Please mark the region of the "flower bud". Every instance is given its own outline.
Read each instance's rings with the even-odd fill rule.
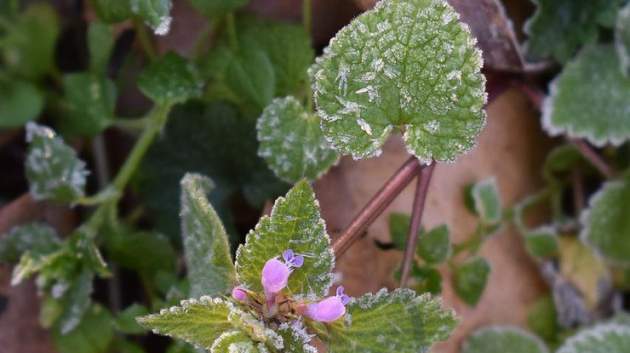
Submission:
[[[248,298],[246,291],[239,287],[234,287],[231,294],[234,299],[240,302],[245,302]]]

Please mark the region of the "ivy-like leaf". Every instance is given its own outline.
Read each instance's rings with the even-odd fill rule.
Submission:
[[[25,123],[38,117],[44,106],[44,98],[42,93],[38,87],[28,81],[18,80],[14,80],[11,82],[2,81],[0,85],[0,128],[10,128],[22,126]]]
[[[30,191],[34,199],[39,200],[46,199],[61,202],[72,202],[84,195],[87,172],[85,168],[85,163],[78,158],[75,151],[64,143],[62,139],[50,128],[32,123],[27,123],[27,140],[30,144],[25,166],[25,171],[30,187]]]
[[[619,59],[621,71],[627,78],[630,70],[630,3],[624,6],[618,13],[615,28],[615,45]]]
[[[561,74],[551,83],[550,94],[545,100],[543,108],[543,127],[552,135],[562,134],[574,138],[584,138],[594,145],[601,146],[608,144],[618,145],[630,139],[630,117],[627,113],[630,108],[630,80],[619,73],[619,60],[613,45],[595,45],[586,48],[572,61],[565,66]]]
[[[211,18],[216,19],[225,14],[232,12],[245,5],[250,1],[248,0],[190,0],[190,2],[194,8],[204,15]]]
[[[200,95],[202,86],[196,67],[190,63],[184,58],[172,52],[169,52],[148,66],[141,74],[138,79],[138,86],[143,93],[154,101],[161,104],[167,104],[180,103]]]
[[[535,14],[528,21],[525,26],[525,32],[530,36],[526,46],[528,54],[537,59],[553,58],[560,62],[566,62],[575,54],[582,45],[593,41],[597,38],[600,26],[612,27],[613,20],[621,0],[597,0],[585,1],[563,0],[533,0],[537,7]]]
[[[398,289],[392,292],[383,289],[375,294],[367,294],[350,302],[347,306],[347,312],[345,318],[340,320],[330,327],[330,339],[328,343],[328,353],[352,353],[361,351],[378,353],[395,352],[403,353],[422,352],[428,352],[429,348],[436,342],[447,338],[456,325],[456,320],[453,312],[442,308],[439,300],[432,299],[428,294],[418,296],[410,289]]]
[[[156,35],[165,35],[169,32],[172,19],[170,15],[171,6],[172,6],[171,0],[129,0],[132,12],[142,18],[149,27],[151,27]]]
[[[305,177],[312,181],[328,170],[333,163],[338,159],[337,153],[329,147],[321,131],[319,117],[312,113],[307,112],[299,101],[290,95],[289,97],[275,99],[264,110],[257,123],[258,139],[260,143],[258,153],[267,163],[277,176],[288,182],[293,183]]]
[[[201,347],[205,349],[210,349],[217,338],[227,331],[234,329],[228,320],[228,315],[233,308],[233,304],[222,299],[203,296],[199,300],[193,299],[181,302],[181,306],[175,306],[168,309],[162,309],[159,314],[153,314],[138,318],[138,322],[142,325],[153,330],[153,332],[178,338],[190,343]]]
[[[262,217],[254,230],[247,235],[246,243],[238,248],[236,256],[236,266],[239,283],[252,290],[262,292],[261,273],[264,265],[269,259],[280,256],[286,249],[291,249],[296,253],[305,257],[303,266],[291,274],[288,282],[287,289],[296,296],[322,296],[326,294],[332,282],[332,276],[331,272],[334,265],[334,255],[330,247],[330,239],[326,231],[324,221],[320,218],[319,206],[312,189],[306,181],[301,181],[288,192],[285,198],[278,198],[275,203],[271,215]]]
[[[86,72],[65,75],[63,79],[63,86],[67,103],[67,111],[62,120],[61,129],[63,133],[74,135],[88,135],[93,136],[98,134],[108,127],[113,119],[116,100],[116,87],[113,81],[102,76]]]
[[[98,305],[92,305],[79,326],[71,332],[67,334],[62,334],[58,331],[53,332],[54,343],[57,350],[61,353],[104,353],[108,351],[108,348],[114,336],[111,314],[104,308]]]
[[[484,291],[491,268],[489,264],[484,258],[476,256],[457,266],[453,278],[455,291],[462,300],[469,305],[473,306],[478,303]]]
[[[502,215],[502,207],[497,183],[495,178],[491,178],[474,184],[471,190],[471,194],[473,202],[474,209],[484,223],[490,225],[496,224],[501,221]]]
[[[589,202],[589,209],[582,214],[581,221],[583,226],[581,236],[582,240],[596,250],[602,257],[608,261],[626,266],[630,265],[630,243],[628,240],[628,234],[630,234],[630,224],[628,221],[628,214],[630,214],[630,184],[627,180],[606,182],[602,189],[592,196]]]
[[[236,277],[227,235],[222,223],[214,209],[208,201],[206,195],[214,187],[211,180],[198,174],[187,174],[181,181],[182,192],[181,197],[181,209],[180,216],[182,224],[182,234],[188,272],[188,277],[191,284],[191,296],[196,297],[203,295],[225,295],[231,290],[235,283]]]
[[[472,148],[485,122],[485,80],[481,73],[482,58],[468,27],[459,21],[459,16],[446,1],[410,0],[388,0],[379,2],[374,9],[359,16],[337,34],[312,70],[314,79],[313,90],[325,135],[340,152],[359,159],[378,155],[384,142],[394,128],[402,129],[408,150],[423,161],[450,161]]]
[[[59,249],[61,242],[55,230],[46,224],[34,223],[12,228],[9,233],[0,238],[0,262],[16,263],[25,252],[29,252],[32,254],[47,255]]]
[[[90,55],[90,69],[93,73],[102,75],[106,74],[109,61],[115,43],[112,28],[107,24],[97,21],[95,21],[90,24],[88,31],[88,47]]]
[[[432,229],[428,232],[421,234],[418,242],[417,253],[423,260],[430,264],[438,264],[443,262],[450,256],[451,250],[451,245],[448,226],[442,225]]]
[[[615,353],[625,353],[630,345],[630,327],[616,324],[601,324],[596,326],[583,330],[574,336],[568,339],[560,348],[556,353],[592,353],[596,352]]]
[[[503,353],[507,352],[514,353],[548,353],[549,351],[545,344],[537,337],[519,328],[506,326],[497,326],[495,327],[486,327],[476,331],[466,340],[463,346],[463,353]]]

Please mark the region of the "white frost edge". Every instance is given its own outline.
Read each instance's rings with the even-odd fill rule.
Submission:
[[[620,62],[620,69],[622,73],[625,77],[629,77],[630,63],[630,57],[629,52],[630,48],[627,48],[623,41],[621,33],[625,24],[630,25],[630,3],[620,10],[617,16],[617,20],[615,26],[615,31],[614,42],[615,46]]]
[[[540,353],[549,353],[549,349],[545,343],[537,336],[528,331],[516,326],[510,325],[489,325],[476,330],[469,336],[463,344],[462,349],[462,353],[469,353],[470,345],[470,339],[476,337],[483,335],[489,332],[502,334],[505,333],[510,333],[519,335],[525,337],[529,339],[536,344]]]
[[[618,324],[606,323],[608,324],[600,324],[580,331],[580,332],[566,340],[564,344],[560,347],[556,353],[586,353],[578,350],[576,346],[581,343],[585,342],[587,340],[592,339],[600,341],[606,339],[605,335],[609,334],[624,335],[630,336],[630,327]],[[616,353],[615,351],[610,353]]]

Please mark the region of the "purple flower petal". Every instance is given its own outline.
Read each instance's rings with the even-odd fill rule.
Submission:
[[[297,268],[302,267],[302,266],[304,263],[304,257],[301,255],[297,255],[292,259],[291,264],[292,267]]]
[[[340,318],[345,314],[346,310],[344,305],[340,297],[336,296],[331,296],[317,303],[308,304],[305,315],[313,320],[328,323],[333,322]]]
[[[280,260],[274,258],[267,261],[264,266],[262,271],[262,275],[261,282],[265,291],[265,293],[270,294],[277,293],[286,287],[290,273],[291,272],[288,266]]]
[[[242,288],[238,287],[234,287],[231,294],[234,299],[240,302],[242,302],[246,301],[248,297],[247,294]]]
[[[350,299],[350,297],[344,293],[344,288],[343,286],[339,286],[336,290],[336,296],[340,298],[341,302],[345,305],[349,303]]]
[[[294,253],[292,249],[286,249],[282,254],[282,256],[286,263],[291,263],[294,257]]]

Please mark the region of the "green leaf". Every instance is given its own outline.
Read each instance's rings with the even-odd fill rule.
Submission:
[[[81,323],[78,327],[68,334],[62,334],[58,331],[54,331],[53,336],[56,349],[61,353],[106,353],[113,338],[112,318],[110,313],[104,308],[99,305],[93,305],[88,311]]]
[[[630,68],[630,3],[624,6],[619,12],[617,17],[615,29],[615,45],[619,59],[621,70],[624,76],[628,76]]]
[[[290,323],[282,323],[276,331],[282,338],[284,346],[284,352],[289,353],[316,353],[319,351],[310,343],[312,335],[307,332],[302,322],[300,321],[295,321]]]
[[[138,318],[138,322],[142,325],[153,330],[154,333],[171,336],[201,347],[205,349],[210,349],[216,339],[226,331],[233,329],[232,325],[228,321],[228,315],[234,308],[233,304],[222,299],[203,296],[198,300],[192,299],[182,302],[182,306],[175,306],[168,309],[162,309],[159,314],[153,314]]]
[[[248,0],[190,0],[190,2],[195,9],[204,15],[216,19],[228,13],[232,12],[245,5],[250,1]]]
[[[291,249],[296,253],[305,257],[303,266],[291,274],[287,287],[288,291],[297,296],[322,296],[326,294],[332,283],[332,271],[334,264],[334,255],[330,247],[330,240],[325,228],[325,224],[320,215],[319,206],[312,189],[306,181],[301,181],[288,192],[285,198],[278,198],[275,203],[270,216],[263,216],[254,230],[250,231],[247,236],[245,245],[239,247],[236,254],[236,266],[238,282],[251,290],[262,292],[261,277],[262,269],[269,259],[282,255],[283,251]]]
[[[476,256],[467,260],[462,264],[457,266],[455,270],[453,279],[454,283],[454,287],[457,294],[463,301],[469,305],[474,306],[478,303],[485,288],[489,274],[491,269],[489,263],[482,257]]]
[[[26,225],[15,227],[10,230],[8,234],[0,237],[0,262],[15,263],[19,260],[23,253],[28,252],[35,254],[47,255],[59,249],[61,242],[55,230],[51,227],[45,224],[37,223],[32,223]]]
[[[0,86],[0,128],[11,128],[21,126],[27,122],[36,119],[41,112],[44,106],[44,98],[41,90],[30,82],[12,78],[11,82],[3,82]]]
[[[62,296],[59,297],[55,285],[52,289],[52,296],[56,297],[60,298],[62,304],[63,310],[56,324],[61,335],[65,335],[76,329],[91,306],[91,295],[93,291],[93,286],[94,274],[89,268],[83,268],[81,272],[74,278],[67,288],[63,288],[65,282],[58,282],[57,285]]]
[[[583,226],[581,236],[582,240],[589,245],[606,260],[613,263],[626,266],[630,266],[630,243],[627,238],[630,233],[630,224],[628,216],[630,212],[630,183],[626,180],[608,182],[595,194],[591,198],[589,202],[589,209],[582,214],[581,221]]]
[[[113,119],[116,100],[116,86],[112,80],[90,73],[80,73],[68,74],[63,77],[63,86],[67,103],[67,111],[63,118],[61,126],[61,130],[65,133],[73,135],[84,135],[93,136],[98,134],[108,127]]]
[[[255,106],[257,110],[260,110],[270,103],[274,95],[275,89],[275,77],[272,64],[267,54],[260,49],[254,46],[242,47],[237,54],[232,54],[225,72],[225,79],[236,94],[241,95],[246,102]]]
[[[182,191],[181,198],[181,210],[180,215],[182,226],[182,234],[189,279],[191,286],[191,296],[196,297],[203,295],[225,295],[231,290],[236,281],[235,270],[230,252],[230,247],[227,234],[219,217],[206,196],[214,186],[211,180],[198,174],[186,174],[181,182]]]
[[[138,79],[138,86],[143,93],[157,103],[164,104],[169,104],[180,103],[192,98],[200,96],[202,85],[196,67],[182,57],[172,52],[171,51],[149,65],[141,74]]]
[[[91,2],[97,14],[100,19],[107,23],[116,23],[124,21],[132,16],[131,5],[130,0],[92,0]]]
[[[406,245],[406,241],[408,230],[409,232],[410,216],[402,213],[391,213],[389,217],[389,225],[390,237],[393,244],[396,249],[400,250],[404,250]]]
[[[215,353],[230,353],[234,352],[253,353],[258,353],[259,351],[254,342],[244,333],[237,330],[231,330],[223,333],[219,336],[211,347],[210,352]],[[266,350],[262,350],[264,353]]]
[[[630,327],[614,324],[602,324],[583,330],[576,335],[568,339],[556,353],[593,353],[597,352],[614,353],[625,353],[630,345]]]
[[[470,189],[475,211],[479,216],[483,223],[491,225],[499,223],[502,217],[502,207],[497,183],[495,178],[490,178],[477,183]]]
[[[149,27],[151,27],[156,35],[165,35],[169,32],[172,19],[170,15],[170,11],[172,6],[171,0],[129,0],[132,12],[142,18]]]
[[[532,256],[537,257],[546,258],[554,256],[558,254],[559,247],[557,238],[557,234],[554,228],[549,226],[544,226],[528,231],[524,234],[525,240],[525,245],[527,250]]]
[[[59,202],[72,202],[83,196],[88,172],[85,168],[85,163],[78,158],[75,151],[64,143],[62,139],[56,135],[54,131],[47,127],[33,123],[28,123],[26,128],[27,132],[27,142],[29,142],[29,149],[25,164],[25,173],[30,185],[30,192],[34,199],[39,200],[47,199]]]
[[[537,7],[536,11],[525,25],[525,32],[530,36],[526,45],[528,54],[537,59],[553,58],[560,62],[566,62],[576,53],[581,46],[597,39],[600,26],[612,27],[612,20],[621,0],[597,0],[585,1],[563,0],[533,0]]]
[[[375,156],[381,153],[381,147],[394,128],[401,129],[408,150],[422,161],[452,161],[459,155],[471,149],[485,122],[485,80],[481,73],[482,58],[468,27],[459,21],[459,16],[446,1],[410,0],[380,1],[375,8],[357,17],[347,26],[339,31],[313,69],[313,90],[324,133],[332,144],[343,154],[352,154],[356,159]]]
[[[421,234],[418,243],[416,252],[423,260],[430,264],[439,264],[445,261],[451,255],[451,245],[448,226],[442,225],[432,229],[428,232]]]
[[[417,352],[427,352],[433,344],[448,337],[456,324],[456,320],[452,311],[443,309],[439,300],[433,299],[428,295],[417,296],[411,289],[397,289],[391,293],[383,289],[377,293],[365,295],[350,302],[346,307],[347,311],[345,318],[337,322],[329,328],[330,338],[328,345],[328,353],[372,352],[376,353],[395,352],[406,353]]]
[[[486,327],[476,331],[472,335],[468,337],[463,346],[463,353],[503,353],[507,352],[512,353],[548,353],[549,351],[545,344],[537,337],[519,328],[506,326],[496,326],[492,327]]]
[[[291,96],[287,97],[274,99],[264,110],[257,123],[259,146],[258,154],[267,161],[268,165],[278,177],[288,182],[293,183],[305,177],[310,180],[315,180],[329,169],[338,159],[337,153],[329,147],[323,136],[320,126],[320,120],[317,115],[307,112],[296,98]]]
[[[107,74],[107,70],[111,54],[115,43],[112,28],[107,24],[97,21],[95,21],[90,23],[88,31],[88,47],[90,55],[90,69],[93,73],[103,75]]]
[[[124,268],[135,270],[146,275],[151,275],[161,271],[175,272],[177,259],[177,255],[175,250],[166,236],[156,232],[149,232],[135,231],[131,229],[119,228],[118,229],[109,231],[104,237],[105,247],[109,259],[113,262]]]
[[[145,333],[146,329],[139,325],[136,319],[137,317],[149,314],[148,310],[145,306],[137,304],[132,304],[119,313],[115,319],[114,324],[116,329],[121,332],[125,334],[141,334]]]
[[[546,295],[535,302],[528,312],[527,319],[529,329],[536,334],[547,341],[555,342],[560,331],[558,323],[558,319],[555,305],[551,295]]]
[[[267,327],[265,322],[260,319],[250,312],[246,312],[235,307],[230,312],[228,316],[229,322],[236,328],[248,335],[251,340],[265,344],[275,351],[280,350],[284,348],[284,342],[282,337],[272,329]]]
[[[562,134],[574,138],[584,138],[596,146],[603,146],[607,144],[619,145],[630,138],[630,115],[626,114],[630,107],[630,80],[619,73],[619,60],[612,45],[594,45],[584,49],[575,59],[567,64],[561,74],[552,82],[549,95],[545,100],[543,108],[543,127],[552,135]]]
[[[570,172],[574,167],[578,166],[582,169],[587,168],[587,163],[578,164],[584,161],[584,157],[582,155],[573,144],[566,144],[554,148],[546,157],[543,168],[543,175],[548,183],[552,183],[557,181],[556,173],[557,174]]]
[[[2,49],[3,62],[8,71],[29,79],[38,79],[50,72],[54,65],[54,55],[56,42],[60,32],[59,21],[55,11],[47,2],[40,2],[29,6],[24,13],[20,14],[17,20],[3,38]]]
[[[418,293],[430,293],[435,295],[440,293],[442,289],[442,277],[440,273],[434,268],[430,267],[418,266],[414,263],[411,273],[411,287]]]

